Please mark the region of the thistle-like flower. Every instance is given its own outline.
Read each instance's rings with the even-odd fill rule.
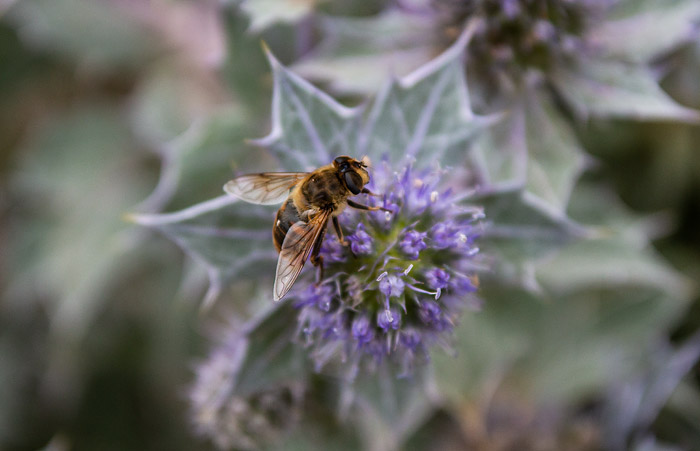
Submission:
[[[285,344],[295,332],[298,341],[306,343],[319,371],[327,362],[342,364],[351,380],[360,367],[374,367],[386,363],[397,364],[403,374],[429,359],[429,350],[437,345],[448,347],[453,330],[464,307],[477,307],[477,238],[481,232],[482,208],[469,204],[472,191],[463,188],[469,181],[462,172],[443,169],[464,161],[466,143],[489,121],[472,113],[462,67],[463,50],[468,40],[466,33],[453,47],[409,77],[390,82],[378,96],[367,115],[361,108],[345,108],[282,66],[269,54],[275,81],[272,133],[254,142],[271,150],[285,171],[309,172],[332,161],[334,155],[366,156],[377,164],[369,168],[369,189],[380,196],[358,195],[358,201],[384,210],[364,212],[345,209],[338,217],[346,239],[341,244],[330,228],[320,249],[324,264],[324,279],[315,282],[312,266],[305,268],[281,304],[297,310],[269,314],[280,319],[280,326],[271,330],[272,335],[284,334]],[[206,265],[212,284],[204,302],[217,298],[225,282],[237,277],[261,281],[261,286],[272,286],[277,257],[269,231],[274,221],[274,210],[244,202],[232,196],[223,196],[172,214],[137,217],[137,222],[159,228]],[[251,324],[249,334],[259,333],[259,325]]]
[[[592,41],[588,37],[591,27],[599,23],[613,0],[588,0],[584,1],[550,0],[433,0],[432,4],[444,29],[460,29],[469,18],[478,17],[483,21],[475,34],[469,49],[472,58],[480,63],[478,67],[485,75],[499,79],[505,77],[517,82],[531,69],[547,72],[558,64],[571,62],[594,50]]]
[[[477,288],[474,259],[479,250],[475,242],[480,230],[479,220],[483,215],[479,208],[457,207],[458,196],[449,189],[441,189],[439,182],[444,173],[414,170],[410,165],[396,172],[384,162],[372,172],[371,189],[383,193],[382,197],[367,200],[394,212],[346,213],[340,216],[342,228],[352,232],[348,237],[349,249],[339,253],[339,242],[331,237],[327,237],[321,252],[326,262],[325,278],[317,283],[294,288],[295,306],[299,308],[299,332],[311,348],[318,369],[335,356],[350,364],[351,377],[364,362],[374,366],[388,360],[398,363],[406,374],[417,363],[427,361],[429,349],[435,345],[449,346],[449,333],[456,323],[463,308],[479,306],[473,294]]]
[[[218,449],[237,449],[252,450],[273,442],[297,420],[304,390],[301,384],[283,384],[261,389],[249,394],[238,393],[236,385],[240,365],[246,351],[244,341],[239,333],[229,333],[213,350],[206,360],[195,367],[195,380],[189,391],[191,416],[195,430],[198,434],[209,438]]]

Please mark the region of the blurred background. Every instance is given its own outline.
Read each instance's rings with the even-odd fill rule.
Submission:
[[[212,311],[200,313],[200,301],[207,288],[207,275],[167,238],[124,221],[125,212],[171,212],[220,195],[222,185],[234,171],[258,168],[268,161],[262,150],[245,145],[245,139],[266,135],[270,124],[272,78],[259,42],[264,40],[280,60],[307,75],[317,73],[316,82],[351,106],[379,88],[385,70],[361,80],[360,76],[375,69],[376,59],[355,59],[346,66],[331,64],[319,43],[327,43],[329,18],[372,19],[399,2],[233,1],[45,0],[3,0],[0,9],[0,450],[209,449],[212,445],[191,427],[187,393],[196,363],[206,358],[219,313],[246,310],[234,296],[223,296]],[[700,126],[687,122],[620,119],[579,122],[574,129],[592,163],[581,179],[613,199],[617,223],[641,233],[678,277],[691,284],[700,279]],[[627,432],[657,437],[672,449],[700,449],[700,373],[694,347],[681,347],[700,330],[700,300],[696,295],[654,305],[654,313],[631,319],[624,311],[605,318],[605,330],[625,331],[588,341],[578,337],[527,362],[530,367],[556,368],[563,355],[602,360],[601,350],[615,348],[618,339],[634,348],[638,331],[653,332],[657,351],[625,390],[649,393],[650,387],[666,380],[671,386],[653,393],[655,407]],[[585,375],[581,387],[554,391],[543,410],[513,383],[485,413],[480,402],[434,413],[413,431],[412,449],[436,449],[441,442],[460,450],[470,432],[475,449],[557,449],[557,445],[538,445],[511,437],[538,430],[538,435],[599,437],[599,424],[578,420],[605,402],[620,386]],[[664,90],[683,106],[700,109],[700,38],[677,46],[654,62]],[[403,75],[440,52],[447,34],[425,32],[435,25],[419,21],[392,25],[378,46],[394,57],[393,71]],[[561,328],[559,321],[589,321],[586,301],[576,302],[576,309],[539,313],[530,332],[547,341],[548,330]],[[527,320],[529,313],[521,309],[503,308],[504,325]],[[356,67],[355,85],[345,84],[333,74]],[[562,449],[599,449],[600,441],[591,441]],[[578,376],[564,371],[548,373],[553,380]],[[579,203],[573,217],[596,209]],[[483,401],[489,387],[486,383],[473,397]],[[539,378],[537,371],[523,371],[523,377]]]

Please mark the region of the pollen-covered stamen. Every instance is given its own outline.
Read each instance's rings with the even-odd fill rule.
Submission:
[[[380,280],[378,277],[380,291],[388,298],[393,297],[398,297],[402,295],[404,290],[405,284],[403,280],[400,275],[392,274],[385,272]]]
[[[432,296],[437,300],[440,297],[441,293],[441,289],[438,289],[434,292],[433,292],[420,288],[413,284],[407,284],[407,285],[412,291]]]
[[[392,308],[378,312],[377,317],[377,325],[382,329],[386,331],[390,329],[397,330],[400,326],[402,317],[400,311],[393,307]]]

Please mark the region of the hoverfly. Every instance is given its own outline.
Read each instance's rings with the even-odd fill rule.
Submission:
[[[317,169],[312,172],[274,172],[243,175],[228,182],[223,188],[226,192],[248,202],[265,205],[283,203],[277,213],[273,229],[273,242],[279,254],[273,291],[275,301],[282,299],[292,287],[309,256],[312,264],[318,268],[317,282],[323,279],[323,257],[319,254],[326,231],[328,220],[331,219],[340,243],[344,246],[350,245],[344,238],[337,217],[347,206],[361,210],[370,211],[382,210],[392,212],[384,207],[371,207],[352,201],[348,197],[359,194],[376,195],[364,187],[370,180],[367,170],[368,164],[367,159],[357,160],[347,156],[339,156],[330,164]]]

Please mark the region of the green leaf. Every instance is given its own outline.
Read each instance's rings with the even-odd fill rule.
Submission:
[[[469,203],[483,206],[486,219],[484,230],[479,240],[480,246],[488,255],[494,253],[504,261],[534,260],[544,256],[577,238],[584,237],[584,229],[570,220],[563,214],[553,210],[531,195],[517,189],[512,189],[486,193],[469,198]]]
[[[647,430],[688,372],[695,366],[700,358],[700,334],[697,333],[676,350],[665,344],[648,357],[649,365],[644,372],[636,375],[630,380],[621,381],[615,389],[606,400],[605,411],[605,432],[609,442],[615,446],[624,445],[625,438],[632,437],[635,432]]]
[[[271,148],[286,170],[314,168],[327,163],[335,156],[341,154],[368,155],[379,159],[386,155],[396,164],[406,157],[416,159],[419,166],[439,160],[443,165],[460,164],[465,156],[465,142],[479,129],[494,118],[478,118],[471,112],[462,61],[463,52],[474,27],[469,27],[454,46],[434,60],[403,79],[388,84],[375,101],[366,125],[360,130],[361,109],[344,107],[281,65],[268,51],[268,56],[274,73],[273,126],[269,135],[252,143]]]
[[[272,130],[268,136],[254,141],[252,143],[270,148],[278,159],[285,170],[308,170],[330,163],[333,157],[344,154],[352,155],[358,134],[361,109],[344,107],[330,97],[290,71],[279,63],[267,49],[267,54],[273,71],[274,83],[272,121]]]
[[[395,164],[407,159],[415,158],[417,165],[425,167],[437,161],[444,165],[461,164],[466,157],[465,144],[480,128],[494,120],[475,116],[470,107],[468,90],[464,74],[463,51],[476,27],[472,23],[455,44],[438,57],[402,79],[389,83],[379,94],[372,108],[363,139],[359,144],[359,154],[372,152],[376,155],[388,155]]]
[[[627,377],[638,370],[638,364],[647,354],[650,346],[658,337],[661,330],[666,330],[677,320],[685,305],[657,290],[620,286],[609,289],[598,289],[594,286],[575,294],[552,298],[552,303],[543,303],[539,319],[529,326],[535,326],[529,333],[533,338],[531,353],[518,370],[523,375],[519,378],[528,381],[539,398],[547,400],[577,400],[610,385],[616,377]]]
[[[241,7],[251,20],[249,31],[257,33],[277,23],[293,23],[298,21],[313,11],[317,0],[246,0],[242,2]]]
[[[390,10],[373,17],[334,17],[324,16],[319,19],[323,40],[315,49],[291,67],[306,78],[325,81],[333,92],[350,93],[374,93],[390,76],[402,77],[431,59],[437,44],[432,22],[416,15],[410,15],[398,10]]]
[[[572,129],[550,101],[542,95],[537,98],[528,98],[525,115],[528,154],[527,177],[526,190],[560,211],[565,211],[572,189],[584,165],[584,154]]]
[[[198,367],[196,382],[190,391],[193,419],[198,431],[213,440],[219,448],[256,449],[265,444],[273,444],[279,437],[279,433],[294,426],[307,384],[309,369],[303,349],[295,344],[296,322],[288,320],[294,313],[294,307],[289,303],[275,303],[269,302],[265,311],[240,326],[232,326],[205,362]]]
[[[597,45],[607,56],[633,62],[646,63],[686,42],[692,41],[697,35],[695,24],[700,16],[700,3],[694,0],[627,0],[617,3],[610,14],[609,19],[593,29],[590,33]]]
[[[235,394],[239,396],[247,396],[268,388],[272,388],[291,383],[297,383],[305,380],[310,368],[302,348],[295,343],[295,338],[297,327],[296,321],[292,320],[295,315],[295,310],[291,303],[270,303],[269,309],[261,315],[245,324],[242,329],[238,344],[239,348],[236,353],[239,358],[240,364],[235,372]]]
[[[220,93],[211,87],[210,81],[189,73],[183,73],[167,62],[157,65],[145,75],[143,80],[138,86],[129,110],[132,126],[138,137],[150,145],[157,148],[170,141],[183,133],[194,123],[221,109]]]
[[[384,368],[376,374],[370,374],[355,381],[350,389],[354,398],[354,406],[353,419],[362,431],[366,449],[396,449],[424,423],[434,411],[434,393],[431,399],[431,375],[426,372],[416,372],[411,378],[397,378],[395,372],[388,371]]]
[[[485,301],[483,309],[477,312],[466,312],[462,315],[454,332],[453,340],[454,354],[439,352],[433,352],[434,371],[440,394],[448,404],[459,404],[465,401],[473,401],[479,399],[481,393],[496,381],[501,381],[519,358],[527,352],[531,345],[520,329],[522,326],[511,327],[511,323],[526,320],[533,314],[523,306],[536,304],[537,300],[530,294],[524,294],[519,297],[513,296],[514,309],[509,312],[501,304],[500,299],[506,299],[506,295],[499,297],[483,290],[483,286],[478,295]],[[528,300],[527,304],[521,299],[525,296]]]
[[[562,119],[544,92],[538,95],[529,95],[523,102],[519,103],[500,121],[486,130],[480,135],[475,144],[472,159],[480,173],[480,177],[486,185],[495,188],[524,187],[527,192],[535,196],[552,208],[560,212],[565,211],[572,188],[584,164],[584,155],[570,126]]]
[[[512,110],[505,114],[503,118],[483,131],[475,140],[470,153],[471,163],[478,173],[479,178],[484,185],[498,189],[512,189],[525,187],[526,182],[528,158],[528,151],[525,136],[524,116],[522,106],[519,105]]]
[[[79,339],[100,311],[105,301],[104,290],[124,269],[124,257],[133,251],[134,239],[121,219],[121,214],[134,206],[148,190],[149,176],[137,168],[143,156],[133,151],[136,145],[128,139],[128,129],[117,112],[103,107],[83,107],[46,123],[35,132],[25,145],[19,167],[11,182],[18,195],[24,200],[20,213],[12,221],[15,239],[8,243],[9,251],[17,256],[17,273],[12,279],[11,292],[21,297],[26,292],[38,293],[51,303],[48,308],[52,322],[52,332],[64,338]]]
[[[205,306],[214,301],[220,293],[225,282],[237,278],[253,278],[263,274],[273,276],[277,255],[271,242],[271,230],[274,213],[272,209],[241,202],[230,196],[224,195],[177,212],[164,214],[130,214],[129,219],[138,224],[150,227],[164,234],[174,241],[191,257],[206,267],[211,285],[204,301]]]
[[[673,269],[650,250],[631,245],[619,239],[592,239],[579,241],[565,248],[549,261],[537,266],[537,279],[552,292],[563,293],[582,290],[592,286],[599,287],[625,287],[636,288],[645,287],[661,290],[676,298],[685,299],[690,297],[691,291],[689,283],[679,276]]]
[[[685,304],[669,297],[659,290],[644,288],[633,288],[621,285],[604,289],[593,285],[580,292],[564,294],[551,293],[544,289],[537,296],[528,290],[505,285],[497,278],[484,278],[479,295],[484,299],[483,311],[465,314],[456,330],[457,357],[435,354],[436,374],[438,386],[448,402],[458,406],[462,403],[478,401],[485,391],[496,385],[506,391],[511,390],[526,394],[531,401],[553,403],[560,405],[579,400],[608,386],[618,377],[625,377],[633,373],[647,353],[649,344],[658,337],[659,332],[676,321]]]
[[[22,33],[22,37],[32,45],[76,60],[87,68],[103,70],[127,67],[135,69],[155,54],[157,49],[148,33],[116,4],[111,2],[97,2],[89,0],[34,0],[18,2],[7,12],[10,19]]]
[[[244,139],[247,121],[245,112],[235,105],[230,105],[210,114],[204,119],[196,121],[182,134],[160,146],[163,162],[159,183],[150,197],[143,202],[140,210],[162,210],[166,205],[170,208],[182,208],[193,203],[219,195],[225,182],[232,178],[232,165],[245,166],[253,158],[257,160],[259,170],[260,164],[265,162],[265,153],[259,152],[257,156],[251,156],[249,152],[244,152],[245,147]]]
[[[700,122],[700,112],[679,105],[661,89],[648,68],[641,66],[614,61],[598,60],[590,60],[571,68],[561,68],[552,75],[552,79],[558,91],[579,116],[623,117],[644,120],[675,120],[693,122]]]
[[[489,271],[497,275],[501,282],[527,288],[535,292],[540,290],[538,283],[534,276],[534,268],[533,263],[555,252],[564,245],[585,236],[585,230],[567,218],[564,214],[553,209],[534,196],[520,189],[505,189],[473,196],[468,199],[469,204],[483,206],[485,217],[484,228],[479,240],[479,246],[489,266]]]

